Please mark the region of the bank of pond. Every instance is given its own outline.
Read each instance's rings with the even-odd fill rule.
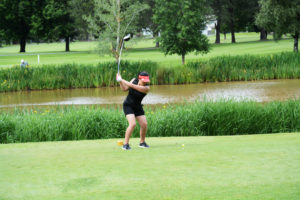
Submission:
[[[208,60],[197,60],[189,62],[185,65],[167,67],[151,61],[135,62],[121,61],[121,73],[124,79],[130,80],[137,75],[138,71],[146,71],[150,73],[151,80],[151,84],[179,84],[196,83],[213,82],[236,81],[264,80],[275,79],[291,79],[300,78],[300,53],[287,52],[278,54],[266,55],[262,56],[256,55],[230,56],[224,56],[212,58]],[[28,66],[23,67],[17,66],[0,69],[0,92],[33,90],[79,88],[91,88],[113,86],[118,84],[115,80],[115,76],[117,72],[117,64],[114,62],[106,62],[93,65],[75,64]]]
[[[208,136],[225,135],[258,134],[288,132],[295,132],[300,131],[300,99],[281,101],[276,101],[265,103],[260,103],[252,101],[242,101],[238,102],[230,100],[206,101],[178,104],[162,105],[158,107],[145,107],[146,115],[148,122],[148,131],[147,135],[151,137],[178,136]],[[121,108],[112,106],[105,108],[93,106],[58,106],[44,109],[40,108],[32,109],[18,109],[0,112],[0,143],[53,141],[95,139],[112,138],[123,138],[128,124]],[[132,137],[139,137],[139,127],[137,126]]]

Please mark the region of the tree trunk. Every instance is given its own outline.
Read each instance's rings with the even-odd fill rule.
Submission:
[[[224,33],[224,40],[226,40],[226,33]]]
[[[158,32],[156,30],[153,34],[154,38],[158,37]],[[156,43],[155,47],[158,48],[159,48],[159,42],[156,41]]]
[[[298,52],[298,42],[299,36],[299,32],[297,32],[294,37],[294,52]]]
[[[157,40],[155,47],[158,48],[159,48],[159,42]]]
[[[236,43],[235,36],[234,23],[233,19],[231,19],[230,27],[231,31],[231,37],[232,43]]]
[[[267,31],[264,29],[263,28],[260,32],[260,39],[261,41],[266,40],[267,40]]]
[[[70,44],[70,40],[69,37],[66,37],[65,39],[66,43],[66,47],[65,51],[68,52],[70,51],[69,44]]]
[[[235,37],[235,29],[234,25],[235,27],[234,16],[234,12],[233,7],[231,7],[229,8],[230,18],[230,27],[231,35],[232,43],[235,43],[236,42]],[[231,0],[230,3],[231,6],[233,4]]]
[[[231,30],[231,37],[232,43],[236,43],[235,37],[235,33],[234,30],[235,29]]]
[[[116,63],[118,63],[119,56],[116,50],[116,48],[113,42],[111,42],[111,47],[112,53],[114,56],[116,60]]]
[[[185,60],[185,54],[182,54],[182,63],[184,66]]]
[[[220,44],[220,21],[221,20],[217,19],[217,23],[215,25],[216,33],[216,37],[215,44]]]
[[[26,44],[26,39],[23,35],[20,40],[20,52],[25,52]]]

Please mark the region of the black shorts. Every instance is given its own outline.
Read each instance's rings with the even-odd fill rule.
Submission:
[[[141,116],[145,114],[143,109],[143,105],[136,105],[132,106],[132,105],[123,104],[123,110],[125,114],[125,116],[129,114],[134,114],[137,118],[137,116]]]

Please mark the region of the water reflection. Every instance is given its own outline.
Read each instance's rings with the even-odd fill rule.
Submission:
[[[191,84],[187,85],[169,85],[151,86],[151,91],[145,98],[143,102],[145,104],[151,104],[182,103],[180,102],[189,101],[202,100],[205,98],[209,100],[226,99],[234,99],[238,101],[246,99],[261,102],[266,102],[276,100],[283,100],[300,97],[300,80],[273,80],[269,81],[241,82],[219,83]],[[117,87],[111,88],[99,88],[85,89],[33,91],[17,92],[0,93],[0,107],[30,106],[73,105],[98,105],[121,104],[128,93],[122,91]]]

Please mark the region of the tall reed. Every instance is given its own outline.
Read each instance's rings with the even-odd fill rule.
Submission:
[[[111,86],[117,85],[115,78],[117,71],[117,65],[113,62],[109,62],[105,63],[100,63],[96,65],[71,64],[57,65],[45,65],[41,66],[20,68],[18,65],[11,68],[0,69],[0,92],[8,91],[27,90],[57,89],[62,88],[89,88]],[[157,66],[157,64],[149,61],[139,62],[129,62],[125,61],[121,63],[122,76],[126,79],[130,79],[137,76],[138,71],[146,71],[150,73],[151,77],[155,75]]]
[[[236,81],[266,80],[271,79],[291,79],[300,78],[300,54],[291,52],[287,53],[260,56],[256,55],[228,56],[221,56],[212,58],[208,60],[202,61],[201,60],[189,62],[185,66],[167,67],[159,67],[156,73],[157,83],[160,84],[179,84],[192,83],[213,82]]]
[[[216,102],[208,101],[198,102],[181,105],[166,105],[160,108],[153,109],[146,107],[146,115],[148,122],[148,136],[156,137],[171,136],[232,135],[245,134],[257,134],[300,131],[300,100],[290,100],[283,102],[272,102],[264,104],[250,101],[237,102],[228,100],[221,100]],[[127,126],[127,121],[121,109],[115,108],[77,107],[55,107],[54,109],[48,110],[33,110],[27,111],[18,109],[13,112],[2,112],[0,115],[0,143],[22,142],[43,141],[78,140],[86,139],[119,138],[123,137]],[[138,125],[133,134],[134,138],[139,136]]]
[[[166,67],[160,66],[154,62],[131,62],[125,61],[121,63],[122,69],[122,77],[128,80],[136,76],[137,72],[142,71],[148,71],[151,76],[151,84],[180,84],[193,83],[212,82],[235,81],[244,81],[274,79],[289,79],[300,78],[300,54],[291,52],[261,56],[256,55],[226,56],[215,57],[205,61],[196,61],[190,62],[183,66]],[[82,65],[75,64],[53,65],[47,65],[40,67],[24,68],[16,67],[5,69],[0,69],[0,92],[20,90],[33,90],[67,88],[87,88],[111,86],[117,85],[115,78],[117,68],[114,62],[102,63],[96,65]]]

